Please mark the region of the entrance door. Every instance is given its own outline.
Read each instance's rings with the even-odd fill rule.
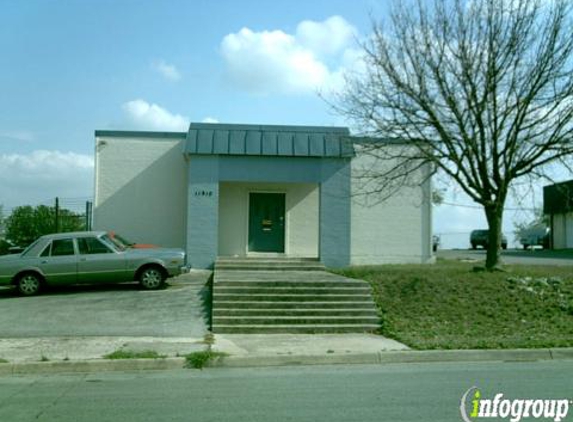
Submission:
[[[284,253],[285,221],[285,194],[281,193],[250,193],[249,198],[249,252],[275,252]]]

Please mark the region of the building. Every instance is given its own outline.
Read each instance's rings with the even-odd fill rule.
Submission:
[[[419,263],[431,261],[431,187],[428,174],[419,177],[425,181],[416,187],[405,188],[380,204],[371,198],[358,195],[359,183],[355,175],[371,164],[367,156],[360,154],[359,140],[350,136],[348,129],[332,127],[269,126],[192,123],[188,131],[179,133],[114,131],[96,131],[95,200],[93,215],[93,229],[113,230],[134,241],[186,249],[189,265],[196,268],[210,268],[218,256],[277,256],[318,258],[329,267],[390,263]]]
[[[544,214],[548,216],[550,231],[550,244],[553,249],[573,248],[573,180],[569,181],[558,183],[544,187],[543,196],[544,203],[543,208]]]

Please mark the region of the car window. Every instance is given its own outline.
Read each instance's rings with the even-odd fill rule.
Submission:
[[[80,254],[84,255],[87,254],[96,254],[111,253],[112,251],[104,244],[96,238],[92,237],[87,237],[83,238],[78,238],[78,245]]]
[[[51,243],[49,243],[44,249],[40,255],[40,257],[46,257],[50,256],[51,247]]]
[[[59,256],[74,255],[74,247],[72,239],[57,239],[52,242],[51,252],[51,256]]]

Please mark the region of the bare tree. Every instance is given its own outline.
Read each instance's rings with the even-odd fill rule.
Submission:
[[[383,171],[371,174],[371,192],[378,192],[397,184],[415,181],[411,174],[430,162],[434,172],[443,172],[484,209],[490,235],[485,268],[492,269],[498,265],[504,205],[513,181],[520,178],[541,176],[548,164],[565,161],[573,151],[572,127],[573,107],[573,25],[571,21],[571,0],[434,0],[430,6],[428,1],[418,0],[395,5],[387,23],[373,23],[373,37],[362,45],[365,57],[365,71],[347,77],[347,88],[335,99],[335,109],[356,123],[365,136],[381,140],[367,143],[368,153],[394,164]],[[404,148],[396,148],[396,142],[388,142],[383,139],[404,141]]]

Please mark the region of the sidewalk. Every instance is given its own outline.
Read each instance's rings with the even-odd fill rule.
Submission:
[[[181,369],[185,367],[185,354],[207,351],[218,352],[208,366],[215,367],[237,367],[331,364],[380,364],[426,362],[516,361],[573,359],[573,348],[554,349],[413,351],[397,341],[370,334],[349,334],[297,335],[287,334],[255,335],[215,335],[212,347],[204,339],[140,337],[92,337],[68,338],[0,339],[0,358],[8,362],[0,364],[0,376],[40,373],[149,370]],[[154,359],[128,359],[112,360],[102,357],[117,350],[133,352],[154,351],[166,358]]]
[[[262,366],[271,365],[337,363],[375,363],[372,358],[381,353],[410,350],[407,346],[394,340],[372,334],[226,334],[224,335],[215,335],[215,343],[212,347],[212,351],[224,353],[229,356],[224,358],[222,362],[215,362],[215,366]]]

